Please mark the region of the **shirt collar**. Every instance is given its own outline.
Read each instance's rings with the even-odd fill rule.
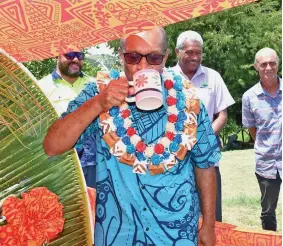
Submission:
[[[204,68],[201,64],[200,64],[197,70],[192,79],[200,75],[205,73]],[[178,72],[179,72],[187,77],[183,72],[179,64],[179,61],[176,66]]]
[[[203,66],[200,64],[197,70],[192,79],[200,75],[205,73],[204,70]]]
[[[255,86],[255,90],[254,90],[256,94],[256,95],[265,94],[264,88],[263,90],[260,80],[259,83]],[[279,87],[278,91],[282,91],[282,79],[279,77],[278,76],[279,82]]]

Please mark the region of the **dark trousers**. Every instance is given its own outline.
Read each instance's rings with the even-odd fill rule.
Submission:
[[[267,230],[276,231],[277,229],[277,223],[275,209],[276,211],[280,189],[281,183],[282,181],[280,177],[278,171],[277,174],[276,179],[267,179],[261,176],[256,173],[256,175],[260,189],[261,193],[261,203],[262,211],[261,213],[262,229]]]
[[[222,191],[221,180],[221,176],[220,171],[218,166],[215,167],[216,177],[216,221],[222,222]]]
[[[88,166],[82,167],[87,186],[92,188],[96,188],[96,166],[94,165],[90,165],[92,166]]]

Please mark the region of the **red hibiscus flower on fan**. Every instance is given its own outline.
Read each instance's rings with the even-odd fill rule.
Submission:
[[[0,226],[0,246],[40,246],[44,243],[48,242],[56,237],[63,229],[64,224],[63,211],[63,205],[58,202],[58,197],[53,193],[44,187],[40,187],[32,189],[28,192],[21,195],[23,199],[20,199],[14,196],[10,196],[3,201],[2,208],[2,216],[6,217],[7,224],[3,226]]]
[[[148,83],[147,79],[148,81],[148,77],[147,77],[143,74],[141,75],[139,75],[136,80],[135,83],[137,87],[143,87]]]

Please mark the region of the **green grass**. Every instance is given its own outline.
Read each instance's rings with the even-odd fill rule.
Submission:
[[[239,206],[243,206],[245,207],[257,209],[260,208],[260,198],[258,197],[250,197],[244,194],[240,194],[236,196],[225,200],[223,203],[228,207]]]
[[[254,152],[253,148],[248,150],[243,150],[227,151],[222,153],[223,156],[220,162],[220,168],[222,179],[222,200],[223,222],[235,225],[242,229],[256,231],[262,231],[261,226],[260,215],[261,211],[260,200],[260,192],[255,173],[255,161]],[[278,224],[278,232],[282,232],[282,193],[281,191],[276,212]]]

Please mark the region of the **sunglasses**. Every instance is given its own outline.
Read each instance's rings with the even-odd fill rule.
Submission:
[[[148,64],[153,65],[160,65],[163,61],[164,55],[160,54],[152,53],[144,55],[137,53],[123,53],[125,61],[127,64],[131,64],[134,65],[139,64],[142,58],[145,57]]]
[[[84,53],[80,52],[70,52],[65,54],[64,53],[64,57],[68,60],[71,60],[75,59],[76,56],[78,60],[83,60],[84,58]]]

